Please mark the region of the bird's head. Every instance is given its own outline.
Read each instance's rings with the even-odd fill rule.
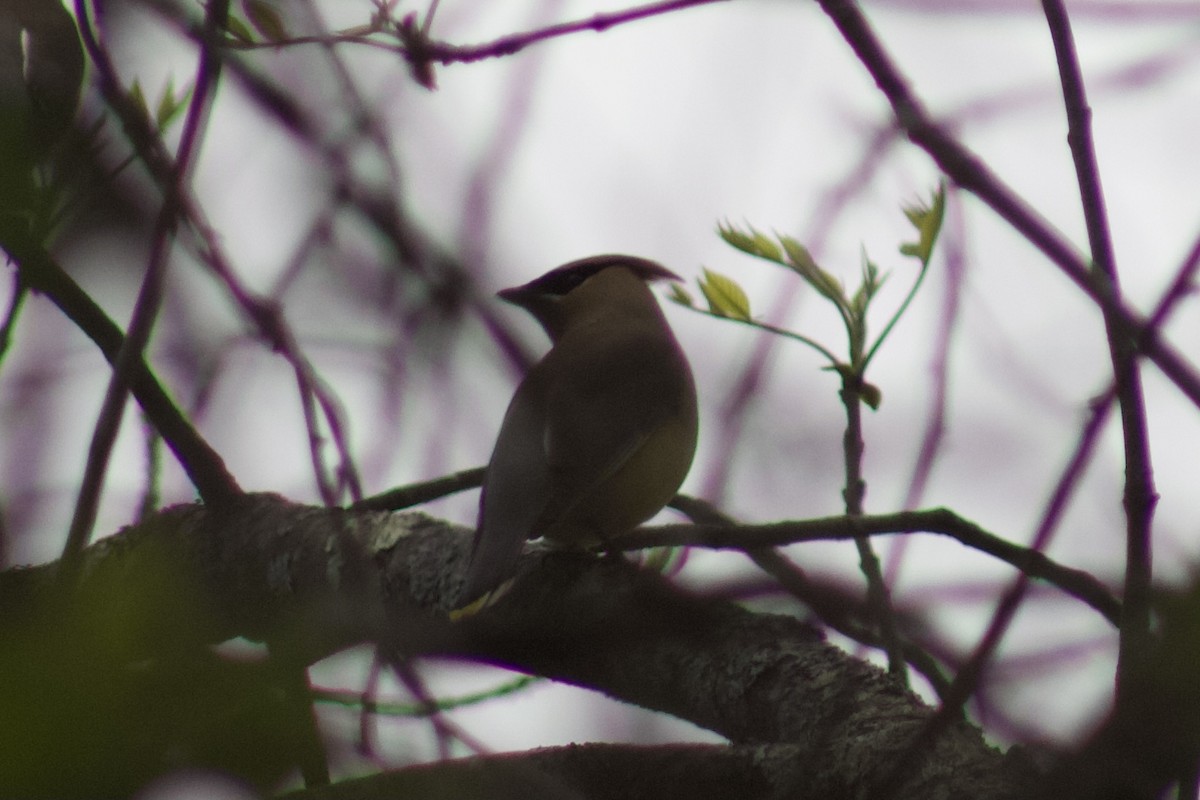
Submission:
[[[499,297],[526,310],[538,320],[552,340],[556,341],[567,328],[585,319],[607,314],[640,313],[652,307],[657,314],[657,306],[646,284],[656,280],[682,280],[679,276],[654,261],[628,255],[599,255],[567,263],[526,284],[498,292]]]

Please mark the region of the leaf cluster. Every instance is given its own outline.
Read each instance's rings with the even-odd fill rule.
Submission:
[[[839,359],[832,349],[804,335],[780,328],[754,318],[749,297],[737,281],[707,267],[697,284],[707,304],[706,313],[798,340],[819,352],[829,363],[828,368],[839,373],[846,380],[860,386],[863,400],[876,409],[881,399],[880,390],[864,382],[866,368],[905,312],[923,282],[943,223],[945,208],[945,186],[940,184],[927,202],[917,202],[903,207],[903,212],[915,230],[917,239],[899,245],[899,253],[919,261],[918,273],[902,302],[886,321],[879,335],[872,340],[869,335],[868,318],[872,305],[889,276],[863,251],[859,284],[851,292],[837,275],[821,266],[803,244],[792,236],[776,233],[769,235],[751,226],[739,227],[726,222],[718,225],[718,233],[724,241],[739,251],[790,270],[836,309],[847,332],[847,356]],[[674,286],[670,299],[689,308],[697,308],[692,295],[680,286]]]

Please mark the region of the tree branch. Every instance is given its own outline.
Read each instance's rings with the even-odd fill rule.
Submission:
[[[824,642],[816,631],[790,617],[754,613],[730,603],[686,595],[656,574],[643,572],[622,561],[566,552],[527,552],[515,587],[493,607],[460,623],[449,623],[444,612],[456,602],[469,547],[469,531],[415,513],[393,514],[300,506],[271,495],[248,495],[219,510],[195,505],[172,508],[85,550],[80,592],[99,581],[113,590],[147,585],[138,571],[161,575],[162,561],[137,556],[150,550],[170,553],[175,577],[161,590],[178,605],[181,586],[196,586],[195,606],[208,609],[209,621],[171,627],[156,623],[147,631],[122,631],[122,641],[144,642],[145,648],[179,647],[172,637],[220,640],[237,635],[271,642],[272,652],[307,664],[355,643],[375,640],[410,656],[441,655],[491,662],[603,692],[616,698],[693,721],[738,743],[789,743],[799,747],[796,763],[808,786],[829,796],[868,795],[883,769],[930,717],[932,710],[883,672]],[[896,797],[925,797],[934,784],[976,797],[1015,797],[1033,774],[985,745],[977,729],[956,724],[920,757],[921,766]],[[47,587],[54,565],[6,573],[0,580],[0,612],[9,613]],[[130,604],[112,597],[94,599],[88,606],[119,613]],[[134,608],[162,606],[157,598],[140,596]],[[123,621],[140,625],[144,616]]]
[[[1089,573],[1058,564],[1036,550],[1013,544],[944,508],[855,517],[839,516],[753,525],[672,525],[638,529],[622,537],[614,546],[625,551],[654,547],[697,546],[718,549],[750,550],[763,547],[774,547],[808,541],[851,540],[857,535],[891,535],[903,533],[933,533],[948,536],[971,548],[990,555],[1012,565],[1028,576],[1046,581],[1088,604],[1115,625],[1120,615],[1120,604],[1103,584]]]
[[[1151,532],[1153,511],[1157,501],[1149,446],[1144,393],[1137,357],[1137,341],[1120,328],[1119,322],[1106,307],[1104,315],[1118,403],[1121,413],[1125,464],[1126,560],[1123,617],[1121,623],[1117,686],[1119,693],[1125,685],[1131,659],[1141,658],[1150,647],[1151,578]],[[1060,0],[1042,0],[1056,55],[1068,122],[1068,141],[1075,166],[1096,279],[1107,284],[1115,298],[1120,299],[1121,292],[1091,128],[1091,116],[1068,15]]]
[[[220,456],[204,439],[171,399],[142,358],[132,360],[129,378],[130,390],[149,420],[167,443],[202,498],[215,507],[240,494],[241,490]],[[21,277],[25,284],[48,297],[85,335],[93,341],[110,364],[115,364],[124,339],[122,331],[95,302],[54,260],[43,248],[23,233],[9,230],[0,243],[18,264]]]

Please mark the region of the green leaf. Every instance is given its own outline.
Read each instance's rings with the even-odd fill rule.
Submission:
[[[164,126],[164,121],[169,120],[178,108],[175,103],[173,81],[173,77],[169,77],[166,85],[159,99],[155,115],[155,120],[157,127],[161,130]]]
[[[225,25],[226,31],[237,41],[246,44],[253,44],[255,40],[252,32],[247,24],[232,14],[226,16]]]
[[[870,302],[872,294],[866,282],[859,286],[859,287],[850,301],[850,308],[855,318],[860,320],[865,318]]]
[[[145,116],[149,116],[148,108],[143,91],[137,78],[135,78],[132,83],[129,92],[130,99]]]
[[[882,285],[883,281],[880,276],[881,274],[877,266],[869,257],[864,247],[862,251],[862,272],[863,286],[866,287],[868,293],[873,296]]]
[[[698,284],[709,305],[709,310],[716,315],[746,321],[751,320],[749,301],[743,289],[733,280],[721,274],[705,268],[703,278]]]
[[[694,299],[690,292],[679,283],[672,283],[670,286],[670,291],[668,295],[668,299],[683,306],[690,308],[694,308]]]
[[[816,271],[820,269],[808,250],[794,238],[787,236],[781,236],[780,240],[787,254],[787,264],[795,270],[803,274]]]
[[[270,4],[264,0],[242,0],[242,7],[250,24],[268,41],[275,43],[283,42],[290,38],[282,18],[278,11]]]
[[[753,237],[740,231],[727,223],[718,223],[718,234],[726,243],[739,250],[748,253],[753,254]]]
[[[766,235],[752,228],[752,232],[757,253],[761,257],[765,259],[777,262],[782,262],[782,253],[779,247]]]
[[[920,260],[922,264],[927,266],[944,220],[945,206],[945,186],[942,182],[932,196],[928,205],[918,202],[903,208],[904,213],[917,231],[919,240],[902,244],[899,251],[904,255],[914,257]]]
[[[735,248],[750,255],[783,264],[780,248],[766,235],[751,227],[748,232],[740,230],[727,223],[720,223],[718,227],[718,232],[722,239]]]
[[[796,272],[821,295],[841,306],[846,304],[845,291],[839,279],[819,266],[805,247],[792,237],[781,236],[780,240],[787,254],[786,264]]]
[[[179,116],[180,112],[185,108],[194,88],[190,86],[176,94],[173,83],[173,77],[168,82],[159,101],[155,117],[157,125],[160,131],[164,129]]]
[[[817,267],[816,273],[807,277],[809,282],[819,293],[838,304],[844,304],[846,301],[844,288],[837,277]]]
[[[859,287],[850,303],[851,308],[859,318],[864,318],[871,302],[888,277],[887,273],[881,273],[878,267],[868,256],[864,247],[862,254],[862,264],[861,269],[862,279]]]

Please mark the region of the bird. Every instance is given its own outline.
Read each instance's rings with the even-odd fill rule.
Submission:
[[[691,467],[698,436],[697,396],[691,368],[648,284],[653,281],[682,279],[655,261],[610,253],[569,262],[528,283],[499,292],[498,297],[529,312],[549,336],[552,348],[525,375],[509,404],[484,475],[477,526],[456,615],[470,615],[497,599],[510,585],[525,541],[542,537],[559,546],[582,549],[600,546],[652,517],[673,498]]]

